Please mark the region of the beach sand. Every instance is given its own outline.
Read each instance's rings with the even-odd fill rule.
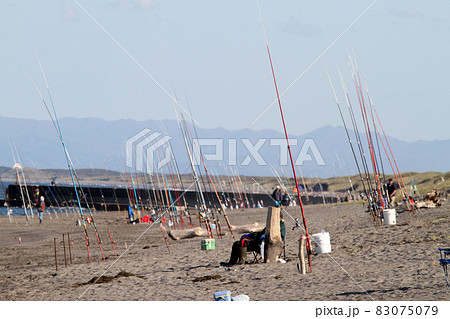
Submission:
[[[77,216],[72,214],[45,215],[41,226],[37,217],[27,224],[24,216],[13,216],[13,223],[5,216],[0,216],[0,300],[50,301],[63,300],[121,300],[176,301],[181,300],[210,301],[215,292],[228,290],[235,296],[243,294],[260,301],[311,300],[355,301],[422,300],[433,301],[450,299],[450,290],[447,286],[439,259],[438,247],[450,247],[450,217],[448,200],[441,207],[421,210],[414,215],[398,210],[397,225],[375,228],[369,214],[364,212],[363,204],[350,204],[338,206],[304,206],[310,235],[324,230],[330,233],[332,250],[330,254],[311,255],[313,273],[302,275],[297,271],[298,237],[304,233],[299,227],[292,231],[295,222],[284,212],[287,229],[286,242],[286,263],[250,264],[221,268],[220,262],[229,260],[232,242],[241,235],[232,238],[222,217],[221,224],[226,236],[215,240],[215,250],[201,251],[201,237],[175,241],[168,238],[171,254],[167,249],[159,225],[143,224],[126,224],[123,212],[95,212],[94,217],[103,241],[103,249],[107,259],[103,260],[92,225],[88,225],[91,246],[90,251],[92,262],[88,261],[83,229],[76,225]],[[268,208],[227,211],[232,225],[245,225],[255,221],[265,224]],[[286,211],[294,217],[300,217],[300,208],[290,207]],[[115,257],[107,231],[111,232],[119,258]],[[54,238],[57,238],[58,272],[55,268]],[[111,276],[101,283],[89,284],[101,275]],[[72,260],[70,265],[67,236],[70,232]],[[66,241],[67,268],[64,262],[63,233]],[[249,253],[248,260],[254,259]]]

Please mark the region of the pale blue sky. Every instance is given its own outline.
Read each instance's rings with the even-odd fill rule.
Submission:
[[[229,1],[113,0],[96,1],[78,0],[126,50],[130,52],[164,88],[178,97],[182,105],[187,107],[186,97],[197,120],[203,128],[222,127],[232,130],[246,128],[283,130],[276,105],[253,126],[252,122],[275,100],[275,94],[256,2],[252,0]],[[329,71],[337,88],[338,84],[337,64],[342,70],[350,88],[351,79],[347,61],[347,50],[355,50],[361,73],[365,75],[387,134],[406,141],[442,139],[449,139],[450,102],[450,1],[380,0],[361,19],[282,99],[289,134],[302,134],[326,125],[341,125],[334,99],[325,70]],[[176,119],[171,99],[71,0],[21,1],[2,0],[0,4],[0,97],[0,115],[21,118],[49,119],[39,97],[25,74],[30,74],[44,93],[45,88],[34,53],[38,55],[46,72],[59,117],[97,117],[109,120],[129,118],[138,119]],[[282,1],[260,0],[280,92],[284,91],[374,0]],[[342,90],[337,90],[343,105]]]

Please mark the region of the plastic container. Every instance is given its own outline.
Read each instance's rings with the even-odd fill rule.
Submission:
[[[237,296],[233,297],[232,296],[231,301],[249,301],[250,299],[250,297],[246,295],[239,295]]]
[[[215,240],[213,239],[203,239],[201,242],[201,250],[215,250]]]
[[[383,213],[384,225],[395,225],[396,223],[396,213],[395,209],[386,209],[382,211],[384,212]]]
[[[214,293],[214,297],[215,301],[231,301],[231,292],[229,291],[220,291],[222,292],[218,292]]]
[[[312,241],[315,246],[316,246],[316,250],[317,254],[330,253],[331,251],[330,237],[329,233],[322,230],[322,232],[317,234],[313,234],[312,237]]]

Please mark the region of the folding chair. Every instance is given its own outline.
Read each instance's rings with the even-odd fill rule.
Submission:
[[[448,272],[447,267],[449,263],[450,265],[450,248],[438,248],[438,249],[440,253],[440,257],[439,261],[443,268],[446,281],[448,286],[450,287],[449,279],[448,276]]]
[[[254,260],[250,263],[255,264],[259,263],[263,261],[262,258],[262,257],[259,252],[255,251],[252,251],[254,259]]]

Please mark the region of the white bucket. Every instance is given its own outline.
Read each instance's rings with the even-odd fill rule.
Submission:
[[[395,225],[396,223],[396,213],[395,209],[386,209],[384,210],[383,211],[384,225]]]
[[[329,233],[322,230],[322,232],[317,234],[313,234],[312,237],[312,241],[315,245],[317,254],[328,253],[332,252],[331,251],[330,237]]]

